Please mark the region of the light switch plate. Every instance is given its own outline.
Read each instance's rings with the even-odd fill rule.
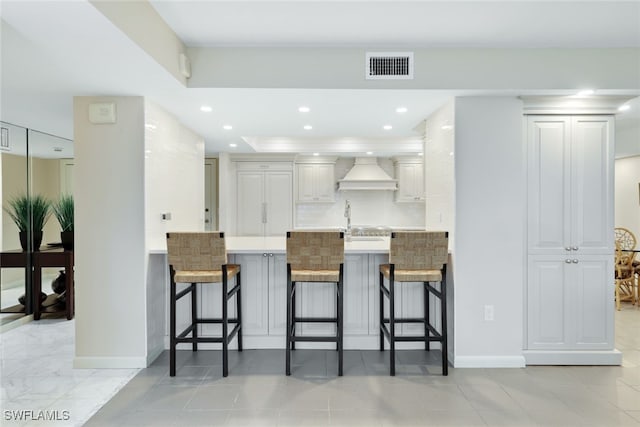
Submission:
[[[116,123],[116,107],[115,103],[93,103],[89,105],[89,122],[96,124],[109,124]]]

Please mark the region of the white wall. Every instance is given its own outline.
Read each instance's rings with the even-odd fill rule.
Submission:
[[[615,226],[627,228],[635,235],[638,240],[638,245],[640,245],[640,156],[635,156],[616,160],[615,163]]]
[[[454,163],[454,139],[455,131],[454,103],[452,99],[435,112],[426,120],[424,150],[425,174],[425,196],[426,200],[425,223],[427,230],[444,230],[449,231],[449,248],[455,247],[455,230],[454,226],[455,208]]]
[[[196,134],[179,123],[175,117],[147,99],[145,103],[145,187],[146,239],[148,249],[166,249],[166,233],[170,231],[196,231],[204,229],[204,140]],[[171,213],[171,220],[162,220],[162,213]]]
[[[354,191],[335,191],[335,203],[304,203],[295,205],[295,216],[294,223],[297,228],[330,227],[346,227],[346,219],[344,215],[345,200],[349,200],[351,205],[352,225],[384,225],[394,227],[407,227],[424,228],[424,202],[418,203],[398,203],[394,202],[395,192],[378,190],[358,190]],[[335,167],[335,181],[342,179],[354,164],[354,158],[338,158]],[[390,158],[378,158],[378,163],[390,177],[394,177],[395,173],[393,162]]]
[[[520,100],[509,97],[462,97],[455,100],[455,215],[456,240],[454,250],[455,302],[455,366],[493,367],[524,366],[523,349],[523,302],[525,271],[525,174],[522,107]],[[494,305],[495,321],[484,321],[484,305]]]
[[[144,101],[143,97],[74,97],[75,178],[76,227],[75,234],[76,348],[75,367],[146,367],[146,313],[145,252]],[[117,124],[93,124],[88,121],[88,104],[97,102],[116,102]]]
[[[145,154],[144,158],[145,180],[145,192],[146,254],[150,250],[166,249],[166,233],[173,231],[200,231],[204,229],[204,142],[202,138],[185,127],[173,116],[155,104],[147,100],[145,104]],[[168,297],[166,275],[167,266],[166,255],[147,255],[146,280],[147,285],[146,289],[147,345],[146,356],[148,365],[164,350],[165,329]],[[162,213],[170,213],[171,220],[162,220]]]

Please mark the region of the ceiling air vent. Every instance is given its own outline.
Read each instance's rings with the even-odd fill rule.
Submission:
[[[413,52],[366,52],[366,79],[413,79]]]

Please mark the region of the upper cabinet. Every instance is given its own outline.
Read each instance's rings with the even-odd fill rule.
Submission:
[[[296,196],[296,203],[330,203],[335,202],[335,185],[336,181],[334,176],[335,164],[336,159],[323,158],[317,159],[299,159],[296,163],[296,181],[297,185]]]
[[[424,167],[422,158],[400,158],[394,159],[395,167],[395,174],[398,181],[398,189],[396,193],[396,202],[423,202],[425,198]]]
[[[613,210],[611,205],[613,184],[613,118],[609,116],[586,116],[530,116],[528,126],[529,138],[529,186],[528,190],[529,206],[529,253],[582,254],[612,253]]]

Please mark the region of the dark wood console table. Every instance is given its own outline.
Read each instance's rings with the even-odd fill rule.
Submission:
[[[29,262],[29,255],[27,252],[20,250],[10,250],[8,251],[0,252],[0,268],[23,268],[25,271],[25,304],[23,309],[19,309],[20,305],[1,310],[4,313],[19,313],[23,312],[27,315],[33,313],[33,306],[32,302],[33,298],[33,294],[31,285],[32,279],[31,269],[26,268]]]
[[[26,285],[25,308],[25,314],[34,314],[34,320],[40,320],[42,313],[54,313],[60,311],[50,307],[43,307],[40,298],[42,290],[42,268],[53,267],[59,267],[64,268],[66,278],[65,282],[66,314],[66,319],[71,320],[74,316],[75,311],[74,302],[74,252],[65,250],[61,248],[50,248],[28,254],[20,250],[0,252],[0,268],[25,268],[25,281]],[[28,271],[31,269],[26,268],[30,257],[33,267],[33,271]],[[31,282],[31,287],[27,286]]]

